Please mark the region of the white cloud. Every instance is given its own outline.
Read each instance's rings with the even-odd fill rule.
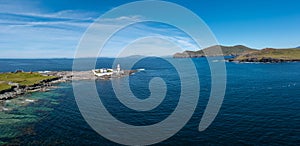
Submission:
[[[70,10],[66,10],[55,12],[47,12],[44,10],[40,9],[38,1],[33,2],[4,0],[0,2],[0,17],[5,18],[6,19],[0,19],[0,52],[1,50],[0,58],[42,58],[65,57],[73,57],[75,53],[77,45],[86,30],[97,18],[100,14],[94,12],[90,12]],[[171,27],[167,27],[163,25],[155,25],[141,24],[139,25],[128,26],[123,33],[120,33],[111,40],[109,47],[103,54],[105,56],[115,56],[115,54],[120,51],[120,47],[129,42],[140,37],[154,36],[163,38],[172,42],[180,44],[182,48],[194,50],[195,46],[193,42],[181,32]],[[170,55],[174,50],[174,46],[170,45],[170,42],[162,42],[162,40],[153,40],[141,41],[131,46],[138,48],[143,48],[139,50],[157,50],[167,49],[162,53],[161,51],[159,56]],[[97,27],[100,27],[105,33],[118,27],[127,22],[134,22],[144,19],[140,16],[123,16],[116,18],[110,18],[102,19],[101,24],[97,24]],[[88,47],[86,53],[81,57],[88,57],[95,56],[95,54],[89,54]],[[98,36],[89,38],[92,39],[104,38],[98,34],[94,34]],[[144,51],[144,55],[148,52],[151,56],[151,51]],[[98,44],[91,44],[91,47],[93,47]]]
[[[186,34],[172,27],[165,25],[152,23],[148,24],[139,23],[141,24],[135,24],[131,26],[126,27],[122,30],[112,36],[102,51],[100,56],[117,56],[119,52],[123,51],[122,56],[140,55],[147,56],[153,56],[153,53],[159,56],[168,56],[173,54],[177,52],[181,52],[185,50],[199,50],[200,48],[196,46],[192,39]],[[130,51],[122,50],[126,45]],[[174,48],[175,45],[181,49],[179,50]],[[134,43],[131,46],[130,43]],[[135,47],[137,49],[132,49]]]
[[[166,38],[151,37],[147,37],[145,38],[139,39],[128,46],[122,50],[120,48],[119,52],[117,52],[115,57],[123,57],[139,55],[144,56],[158,56],[162,57],[165,56],[169,56],[175,52],[181,52],[182,50],[175,44],[169,40],[165,39]]]
[[[70,10],[66,10],[55,12],[46,12],[38,7],[39,3],[35,1],[12,1],[4,0],[0,2],[0,23],[0,52],[1,50],[0,58],[34,58],[69,57],[73,57],[77,44],[85,30],[96,17],[96,13]]]

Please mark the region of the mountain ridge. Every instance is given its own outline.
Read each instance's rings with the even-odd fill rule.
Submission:
[[[216,45],[214,46],[208,47],[202,50],[195,51],[191,51],[187,50],[181,53],[176,53],[172,56],[175,58],[195,58],[209,56],[237,56],[246,53],[246,52],[257,51],[257,49],[250,48],[243,45],[227,46],[220,45]],[[220,53],[218,48],[221,48],[222,52],[221,51]]]

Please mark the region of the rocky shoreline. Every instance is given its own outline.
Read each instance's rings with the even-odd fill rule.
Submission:
[[[36,92],[43,91],[41,92],[49,91],[50,88],[53,87],[52,85],[59,82],[60,78],[61,77],[57,77],[50,80],[45,80],[40,83],[32,85],[33,86],[12,86],[10,89],[6,90],[0,91],[0,100],[6,100],[18,97],[20,95],[22,95],[26,93]]]
[[[281,59],[268,57],[264,57],[260,58],[252,57],[253,58],[248,58],[236,60],[235,58],[228,59],[229,62],[256,62],[260,63],[258,62],[263,63],[275,63],[290,62],[296,62],[300,61],[300,59]]]
[[[81,80],[108,80],[112,78],[119,78],[123,77],[128,76],[136,72],[136,70],[125,70],[123,74],[121,74],[118,76],[109,76],[97,77],[91,72],[93,71],[73,71],[75,72],[69,71],[61,71],[45,72],[41,72],[39,73],[45,76],[54,76],[55,78],[44,80],[37,84],[36,84],[29,86],[19,86],[18,84],[14,85],[9,89],[0,91],[0,101],[3,100],[7,100],[15,98],[19,96],[27,93],[38,92],[44,92],[48,91],[55,86],[52,86],[59,83],[68,82],[69,82]]]

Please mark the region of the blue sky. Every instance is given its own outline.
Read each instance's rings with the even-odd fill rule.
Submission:
[[[118,6],[133,1],[117,0],[110,1],[98,0],[74,0],[72,1],[66,0],[0,0],[0,58],[48,58],[73,57],[78,43],[87,28],[97,18],[106,12]],[[235,45],[240,44],[259,49],[267,47],[283,48],[287,48],[300,46],[300,31],[299,27],[300,21],[300,10],[299,12],[300,1],[296,0],[193,0],[185,1],[174,0],[169,1],[174,2],[191,10],[203,19],[213,32],[220,44],[225,45]],[[143,24],[132,28],[136,34],[141,33],[153,33],[153,29],[166,36],[176,36],[181,39],[183,44],[186,44],[187,49],[192,48],[193,44],[181,34],[170,28],[161,27],[161,25],[147,25]],[[132,17],[127,17],[107,21],[107,28],[119,23],[117,21],[132,21],[139,18],[137,15]],[[110,52],[105,55],[110,56]]]

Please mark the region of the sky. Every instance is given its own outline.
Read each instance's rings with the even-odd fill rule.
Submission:
[[[68,0],[0,0],[0,58],[72,58],[76,52],[77,46],[88,27],[99,17],[108,11],[113,9],[119,6],[134,1],[120,0],[107,1],[103,0],[73,0],[72,2]],[[279,48],[291,48],[300,46],[300,31],[299,27],[300,21],[299,0],[193,0],[186,1],[180,0],[171,0],[168,2],[173,2],[189,9],[198,15],[207,25],[211,30],[220,44],[229,46],[238,45],[245,45],[252,48],[260,49],[268,47]],[[186,50],[193,50],[195,46],[188,36],[170,26],[150,23],[145,23],[134,25],[130,28],[126,29],[113,39],[111,44],[107,46],[107,51],[103,52],[103,56],[113,56],[116,52],[115,48],[122,46],[127,42],[141,35],[146,36],[149,34],[166,38],[177,38],[177,42],[180,42]],[[147,39],[141,39],[139,43],[130,45],[134,52],[134,48],[141,47],[148,50],[156,44],[156,49],[161,50],[164,48],[172,48],[171,43],[154,38]],[[108,29],[112,28],[124,21],[133,22],[138,19],[143,19],[142,16],[128,16],[105,20],[105,26]],[[172,53],[172,50],[165,49],[161,55],[166,55]],[[87,52],[86,57],[90,57]],[[151,53],[146,51],[144,53]]]

